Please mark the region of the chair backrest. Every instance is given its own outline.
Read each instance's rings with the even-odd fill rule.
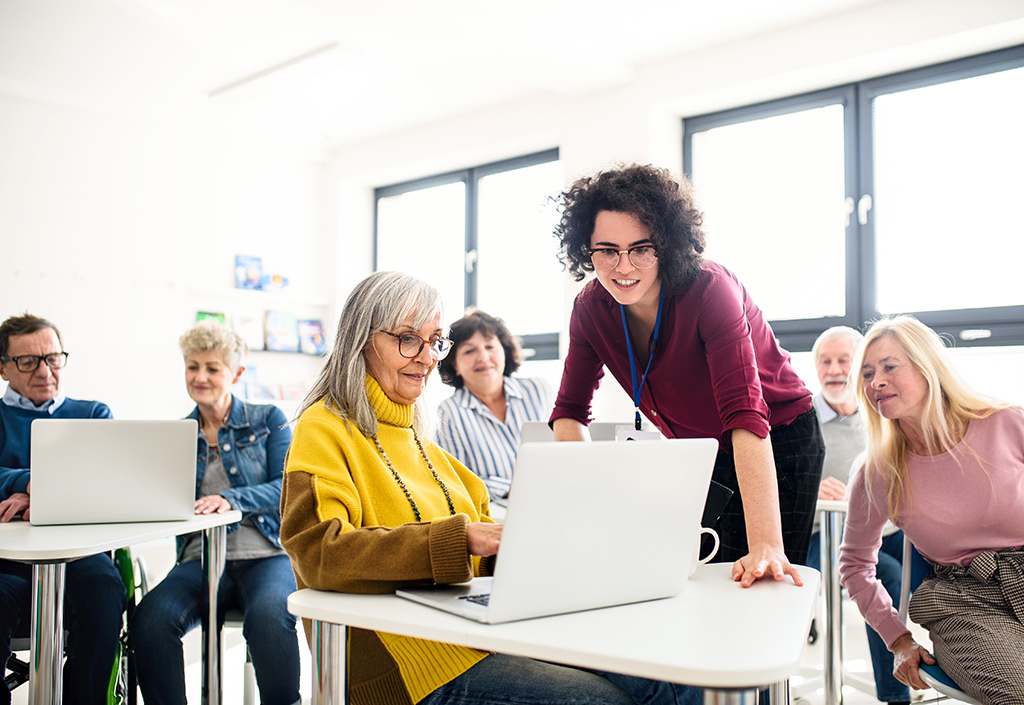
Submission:
[[[917,550],[904,534],[901,590],[900,595],[899,614],[904,623],[907,623],[909,601],[912,591],[917,588],[932,570],[931,566]],[[920,663],[919,672],[922,678],[931,688],[947,697],[976,705],[981,705],[961,690],[937,664],[933,665]]]

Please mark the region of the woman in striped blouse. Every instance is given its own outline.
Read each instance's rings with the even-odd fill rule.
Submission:
[[[493,498],[507,497],[523,422],[547,420],[553,405],[553,390],[542,378],[512,378],[522,361],[519,345],[502,320],[480,311],[473,311],[451,325],[449,336],[454,344],[454,352],[438,364],[442,381],[456,389],[455,393],[439,405],[439,444],[483,479]]]

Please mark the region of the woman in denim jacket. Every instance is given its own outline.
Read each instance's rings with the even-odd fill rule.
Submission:
[[[292,436],[285,415],[277,406],[250,404],[231,395],[231,387],[243,373],[242,359],[249,349],[238,335],[213,322],[203,321],[182,336],[179,342],[185,359],[187,391],[197,405],[189,416],[199,422],[195,514],[206,514],[236,509],[243,512],[242,522],[228,527],[226,568],[219,587],[218,612],[221,621],[226,611],[236,607],[244,613],[243,631],[255,671],[261,702],[267,705],[288,705],[299,702],[299,657],[295,618],[288,613],[285,600],[297,587],[288,557],[280,546],[280,498],[284,460]],[[138,679],[146,705],[186,703],[182,636],[200,624],[201,586],[201,534],[195,534],[179,539],[177,565],[138,605],[129,631],[138,666]]]

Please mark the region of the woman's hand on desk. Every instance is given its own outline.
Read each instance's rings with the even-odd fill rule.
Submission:
[[[470,555],[474,555],[483,557],[495,555],[499,548],[502,529],[502,524],[471,522],[467,524],[467,542]]]
[[[28,494],[24,493],[15,493],[0,503],[0,523],[5,523],[10,521],[20,514],[24,520],[29,520],[29,509],[30,499]]]
[[[222,496],[218,494],[202,497],[196,500],[194,509],[195,515],[207,515],[213,513],[223,513],[231,510],[231,504]]]
[[[832,477],[826,477],[821,481],[818,495],[818,499],[823,500],[840,501],[845,499],[846,491],[846,485],[839,479]]]
[[[919,673],[919,665],[922,660],[928,664],[935,664],[935,659],[928,650],[918,644],[910,634],[904,634],[893,643],[891,650],[894,655],[894,676],[902,683],[918,690],[923,690],[929,687],[923,680]]]
[[[734,563],[732,570],[733,581],[740,582],[742,587],[750,587],[755,581],[764,577],[773,577],[777,580],[781,580],[787,575],[791,576],[795,585],[802,586],[803,582],[798,570],[789,561],[782,549],[773,550],[767,545],[751,548],[749,553]]]

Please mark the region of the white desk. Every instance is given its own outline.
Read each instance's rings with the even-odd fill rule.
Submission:
[[[22,521],[0,524],[0,558],[33,564],[33,587],[31,629],[31,660],[29,702],[33,705],[60,704],[62,695],[63,625],[63,607],[65,564],[76,559],[126,546],[203,530],[204,594],[207,598],[203,622],[203,702],[218,705],[221,700],[221,641],[216,618],[216,591],[225,566],[226,525],[241,521],[241,511],[231,511],[226,513],[197,516],[187,521],[84,525],[38,526]]]
[[[824,593],[824,608],[825,616],[823,628],[824,646],[824,689],[825,705],[840,705],[842,701],[843,670],[842,635],[842,615],[841,592],[837,567],[839,546],[841,542],[843,523],[848,506],[846,500],[818,500],[816,509],[821,514],[820,527],[821,574]]]
[[[806,586],[798,588],[789,581],[762,580],[746,590],[730,579],[731,564],[701,565],[677,598],[497,625],[483,625],[390,595],[359,595],[301,590],[289,596],[289,611],[313,621],[313,705],[347,703],[345,644],[347,627],[384,631],[511,654],[704,687],[706,703],[756,703],[756,688],[786,682],[798,669],[819,587],[819,574],[809,568],[800,568]]]

